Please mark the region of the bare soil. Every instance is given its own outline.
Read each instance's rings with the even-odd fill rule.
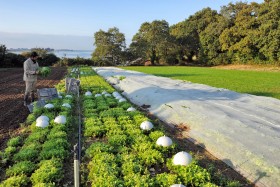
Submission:
[[[28,109],[23,105],[23,100],[25,89],[25,83],[23,80],[23,68],[14,68],[10,69],[0,69],[0,129],[0,150],[3,150],[6,145],[7,140],[14,134],[19,130],[20,124],[24,122],[27,117],[29,113]],[[54,85],[58,84],[61,79],[65,76],[67,72],[66,68],[62,67],[52,68],[51,74],[45,78],[38,77],[37,87],[38,89],[43,88],[47,88],[54,87]]]

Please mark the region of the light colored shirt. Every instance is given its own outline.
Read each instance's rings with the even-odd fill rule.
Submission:
[[[29,57],[24,63],[24,73],[23,80],[26,81],[37,81],[37,77],[36,72],[37,71],[39,70],[39,66],[37,62],[34,63]]]

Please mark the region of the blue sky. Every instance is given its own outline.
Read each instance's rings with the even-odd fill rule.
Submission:
[[[235,3],[237,1],[223,0],[138,0],[109,0],[105,1],[99,0],[50,0],[46,1],[36,0],[0,0],[0,44],[5,44],[8,48],[27,47],[47,47],[58,48],[81,49],[93,49],[93,34],[101,29],[105,31],[109,28],[116,27],[126,36],[127,43],[130,43],[132,36],[136,34],[142,23],[146,22],[151,22],[155,20],[166,20],[171,25],[175,24],[184,20],[198,11],[204,8],[209,7],[215,10],[219,11],[221,6],[226,5],[231,2]],[[254,1],[260,3],[264,0],[249,0],[245,2],[250,2]]]

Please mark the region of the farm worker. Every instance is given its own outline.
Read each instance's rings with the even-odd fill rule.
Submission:
[[[30,56],[24,63],[24,73],[23,80],[25,81],[26,87],[24,97],[24,106],[26,106],[28,101],[29,93],[31,97],[31,102],[34,102],[34,95],[36,90],[37,76],[39,73],[39,66],[37,60],[39,56],[37,53],[38,52],[31,52]]]

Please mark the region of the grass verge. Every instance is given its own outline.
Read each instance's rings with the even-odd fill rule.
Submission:
[[[142,67],[123,67],[123,69],[137,71],[158,76],[167,77],[173,79],[188,81],[195,83],[205,84],[211,86],[220,88],[224,88],[241,93],[246,93],[261,96],[273,97],[279,99],[280,99],[280,72],[257,71],[251,70],[245,70],[218,69],[203,67],[192,67],[172,66],[150,67]]]

